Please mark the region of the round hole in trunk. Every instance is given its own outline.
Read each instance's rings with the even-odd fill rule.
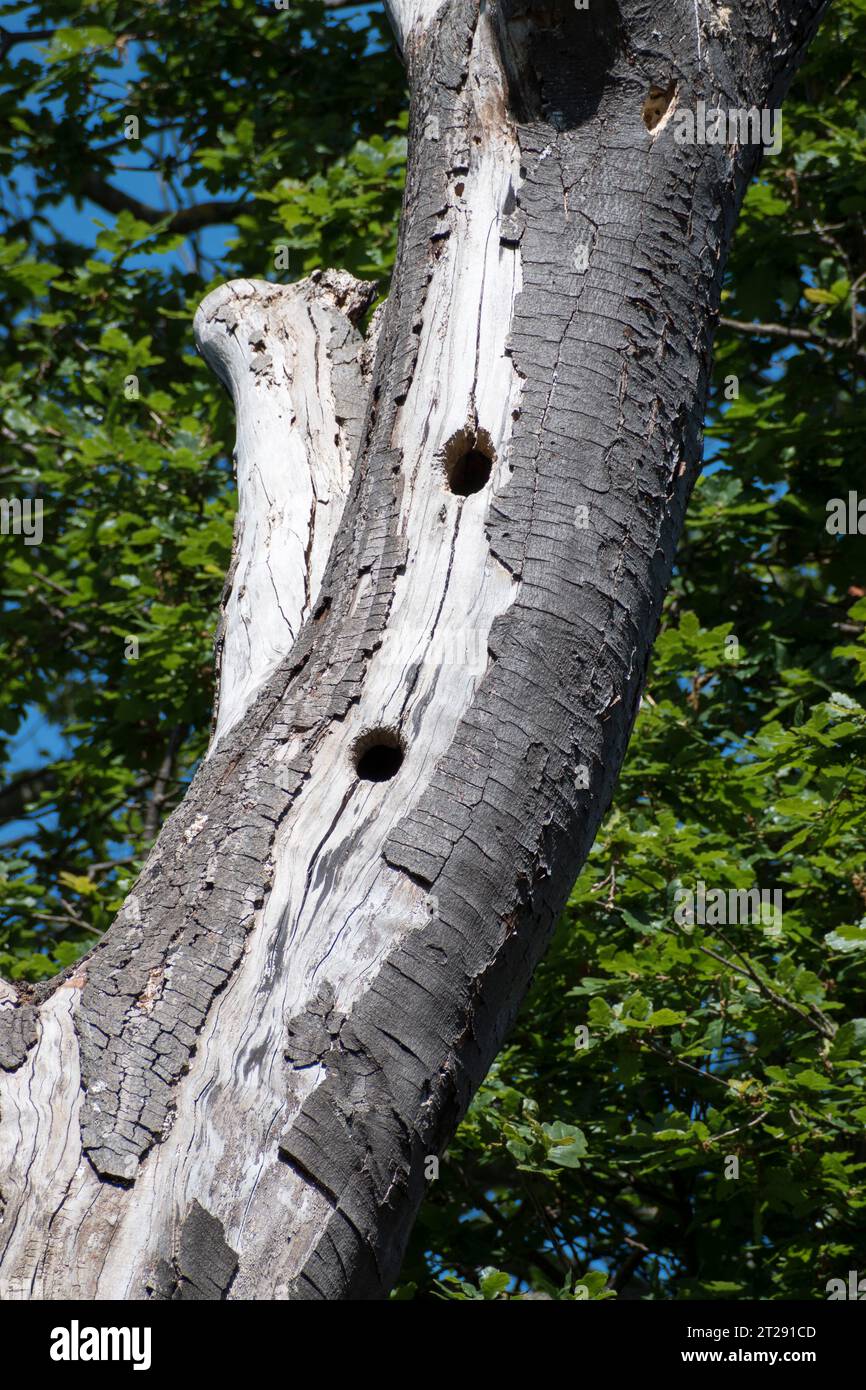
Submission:
[[[356,741],[353,751],[353,762],[359,779],[370,782],[384,782],[392,779],[399,770],[404,758],[404,749],[399,734],[394,730],[381,728],[368,731]]]

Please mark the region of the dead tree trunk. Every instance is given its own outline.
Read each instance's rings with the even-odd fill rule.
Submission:
[[[423,1189],[424,1157],[441,1151],[504,1037],[613,791],[628,738],[689,492],[698,470],[711,338],[736,210],[759,153],[744,134],[682,143],[678,112],[776,107],[823,10],[822,0],[619,0],[443,0],[392,0],[412,93],[410,158],[397,269],[374,350],[355,330],[371,288],[330,272],[287,289],[239,281],[207,298],[196,319],[199,344],[237,403],[240,515],[219,640],[220,697],[213,748],[108,935],[70,975],[30,992],[1,985],[0,1292],[5,1298],[380,1298],[394,1279]]]

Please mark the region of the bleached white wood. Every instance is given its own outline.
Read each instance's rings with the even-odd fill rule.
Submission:
[[[359,425],[361,366],[349,360],[362,344],[350,322],[368,304],[370,287],[343,273],[327,272],[289,286],[239,279],[216,289],[203,301],[195,316],[194,331],[200,351],[231,393],[237,418],[236,471],[238,498],[234,553],[220,639],[219,693],[213,744],[241,718],[264,681],[288,651],[314,603],[351,479],[353,440]]]
[[[78,1119],[81,1095],[79,1083],[78,1048],[74,1028],[74,1012],[80,991],[80,980],[74,977],[48,1000],[40,1011],[39,1039],[22,1066],[8,1074],[0,1073],[0,1165],[4,1208],[0,1234],[6,1247],[0,1277],[0,1301],[51,1297],[54,1252],[65,1244],[63,1232],[75,1238],[67,1219],[65,1200],[77,1173],[84,1174],[87,1165],[81,1158]]]
[[[442,4],[442,0],[385,0],[385,8],[401,53],[405,52],[408,41],[413,31],[428,28],[435,20],[436,14]]]

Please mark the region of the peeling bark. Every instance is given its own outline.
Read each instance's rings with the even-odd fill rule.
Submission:
[[[354,327],[371,291],[332,271],[287,289],[238,281],[207,298],[195,320],[200,347],[233,394],[238,416],[239,523],[219,642],[221,695],[212,749],[107,936],[74,971],[25,999],[12,990],[0,1000],[0,1173],[7,1203],[0,1229],[0,1294],[11,1298],[381,1298],[394,1280],[423,1190],[424,1157],[441,1151],[502,1042],[611,796],[635,714],[689,493],[700,466],[702,417],[725,258],[756,149],[675,142],[677,108],[777,106],[824,8],[820,0],[748,0],[723,10],[711,3],[593,0],[593,4],[395,0],[391,7],[412,90],[410,157],[397,268],[372,358]]]

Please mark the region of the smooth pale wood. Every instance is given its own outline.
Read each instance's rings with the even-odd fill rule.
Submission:
[[[440,7],[441,0],[385,0],[385,6],[400,52],[405,50],[407,41],[414,29],[422,30],[427,29],[434,23],[437,11]]]
[[[359,357],[361,338],[351,326],[369,304],[373,287],[342,273],[320,273],[291,287],[238,279],[213,291],[195,313],[194,331],[198,348],[231,393],[237,417],[236,474],[239,500],[234,549],[218,643],[219,680],[214,743],[241,718],[267,677],[287,654],[316,599],[348,490],[364,407],[364,382]]]

